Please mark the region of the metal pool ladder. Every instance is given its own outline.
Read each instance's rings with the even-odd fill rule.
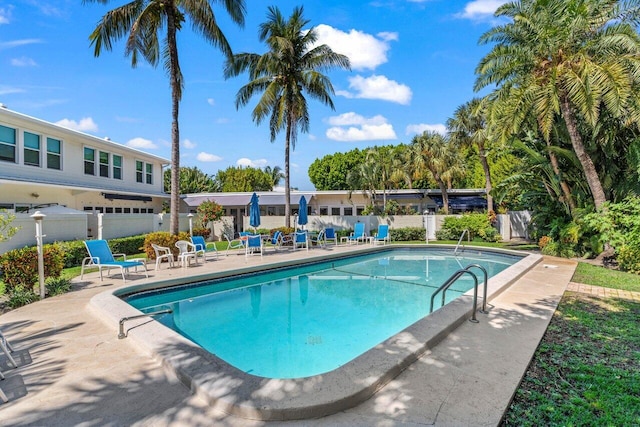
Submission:
[[[124,331],[124,323],[127,321],[136,319],[144,317],[149,317],[161,314],[168,314],[173,312],[172,309],[163,309],[165,310],[160,310],[143,314],[126,317],[121,318],[119,321],[119,331],[118,338],[123,339],[127,337],[127,335]]]
[[[464,229],[462,232],[457,244],[454,250],[454,255],[456,255],[463,239],[466,232],[467,238],[467,242],[470,242],[470,236],[469,231],[468,229]],[[463,251],[464,249],[464,244],[463,246]]]
[[[434,301],[437,294],[442,293],[441,307],[445,305],[445,300],[446,292],[450,286],[465,274],[471,275],[474,280],[474,290],[473,303],[472,316],[469,320],[474,323],[478,323],[476,317],[478,286],[478,278],[476,274],[469,269],[474,268],[478,268],[483,272],[484,276],[483,299],[483,305],[480,311],[482,313],[487,313],[486,309],[488,278],[488,274],[485,268],[478,264],[471,264],[457,271],[448,279],[432,294],[430,302],[430,313],[433,312]]]

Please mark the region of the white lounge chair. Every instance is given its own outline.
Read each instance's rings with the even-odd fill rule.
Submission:
[[[228,243],[225,255],[228,256],[229,250],[242,249],[244,248],[244,242],[241,240],[237,239],[231,240],[227,234],[223,234]]]
[[[263,252],[263,243],[261,235],[247,235],[245,243],[245,257],[248,257],[249,254],[253,254],[259,252],[262,258]]]
[[[293,249],[295,250],[299,247],[304,247],[308,252],[309,248],[309,242],[308,235],[306,231],[302,231],[304,232],[296,232],[294,237],[293,244]]]

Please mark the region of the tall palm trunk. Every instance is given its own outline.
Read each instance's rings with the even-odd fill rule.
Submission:
[[[290,144],[292,128],[292,120],[290,117],[287,121],[286,129],[285,144],[285,226],[290,228],[290,169],[289,165],[290,159]]]
[[[480,162],[482,166],[485,177],[485,187],[487,198],[487,210],[490,212],[494,210],[493,199],[490,193],[492,189],[492,184],[490,170],[488,162],[486,155],[486,151],[483,144],[479,143],[478,145]]]
[[[573,148],[582,166],[584,174],[592,194],[594,201],[595,208],[598,210],[607,200],[604,191],[594,164],[586,151],[581,137],[577,129],[577,122],[569,102],[568,96],[563,95],[560,100],[560,104],[561,112],[567,128]]]
[[[438,174],[434,172],[433,175],[441,191],[441,194],[443,202],[443,208],[445,215],[448,215],[449,211],[449,206],[448,208],[449,202],[447,188],[447,187],[443,179],[440,178],[439,174]]]
[[[562,177],[557,156],[550,150],[548,150],[549,157],[553,172],[558,177],[563,194],[564,201],[566,202],[568,206],[570,211],[569,213],[573,216],[576,209],[575,201],[572,196],[570,187],[567,183]],[[549,141],[547,141],[547,146],[550,147],[551,145]]]
[[[179,68],[176,35],[176,25],[174,12],[167,12],[167,45],[169,50],[170,62],[170,81],[172,96],[172,117],[171,136],[172,140],[171,157],[171,189],[170,212],[171,216],[170,231],[171,235],[177,235],[179,231],[180,191],[180,173],[179,126],[178,118],[179,114],[180,91]]]

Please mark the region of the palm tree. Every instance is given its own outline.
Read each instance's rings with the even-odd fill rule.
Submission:
[[[192,23],[192,28],[213,45],[220,49],[226,57],[231,57],[232,51],[218,24],[211,5],[218,0],[134,0],[106,13],[89,37],[94,48],[94,54],[97,58],[104,49],[110,51],[114,42],[126,36],[125,55],[130,56],[132,67],[136,68],[139,54],[150,64],[155,67],[162,57],[163,65],[169,76],[172,100],[171,155],[171,200],[170,205],[171,219],[170,230],[171,234],[177,235],[179,230],[180,177],[179,130],[179,104],[182,96],[183,80],[178,58],[177,34],[188,17]],[[225,0],[220,1],[234,22],[240,26],[244,25],[244,17],[246,12],[244,0]],[[110,0],[83,0],[84,4],[91,2],[105,4]],[[165,38],[161,44],[159,38],[161,33]]]
[[[489,142],[487,126],[485,118],[483,102],[481,99],[475,98],[470,101],[457,108],[453,117],[447,120],[447,126],[452,142],[465,147],[476,147],[485,178],[485,186],[487,198],[487,207],[488,211],[494,211],[493,198],[491,194],[492,187],[491,174],[488,158],[489,151],[487,146]]]
[[[597,124],[602,111],[606,111],[614,117],[628,117],[631,122],[638,123],[640,115],[637,86],[640,81],[640,38],[636,30],[639,13],[637,0],[623,2],[611,0],[522,0],[506,3],[497,9],[495,16],[512,18],[512,22],[493,28],[481,36],[480,42],[484,44],[495,42],[495,46],[481,61],[476,70],[478,77],[475,84],[476,91],[494,83],[498,88],[490,95],[492,102],[490,121],[501,128],[504,135],[516,134],[529,113],[535,115],[540,130],[544,138],[548,140],[556,117],[560,115],[567,129],[572,148],[579,160],[592,195],[595,207],[599,209],[607,199],[596,168],[586,148],[578,127],[579,116],[593,129]]]
[[[282,171],[282,170],[279,166],[275,166],[272,168],[271,166],[267,166],[264,168],[264,172],[271,176],[273,185],[273,187],[277,187],[281,179],[285,177],[285,175]]]
[[[280,131],[285,130],[285,225],[290,226],[290,147],[295,149],[298,131],[308,132],[310,122],[306,94],[335,109],[331,96],[334,92],[331,82],[321,71],[336,67],[350,69],[349,59],[345,56],[334,52],[326,45],[314,46],[317,40],[317,35],[313,28],[307,31],[302,28],[310,22],[303,18],[303,7],[296,7],[287,22],[277,7],[271,6],[268,10],[267,21],[260,25],[259,39],[267,44],[269,51],[262,55],[251,53],[241,53],[228,60],[225,67],[225,78],[236,76],[248,70],[250,81],[238,91],[236,99],[236,108],[246,105],[254,94],[263,93],[252,114],[253,120],[258,124],[268,117],[272,143]]]
[[[425,131],[423,134],[414,136],[409,151],[415,178],[419,177],[425,173],[429,173],[438,185],[442,195],[444,212],[448,215],[448,195],[447,190],[453,177],[463,174],[462,160],[455,146],[443,136],[435,132]]]

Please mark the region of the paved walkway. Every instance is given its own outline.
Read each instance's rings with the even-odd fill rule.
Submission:
[[[361,405],[321,419],[284,422],[265,422],[242,419],[221,413],[190,393],[178,380],[136,347],[134,339],[117,340],[117,325],[105,324],[88,309],[88,302],[94,294],[123,285],[120,279],[97,280],[97,273],[76,284],[73,292],[23,307],[0,316],[0,328],[16,349],[17,369],[8,369],[6,357],[0,353],[0,368],[7,377],[0,385],[11,401],[0,405],[0,426],[212,426],[429,426],[494,426],[498,424],[573,274],[575,261],[546,257],[543,261],[490,303],[489,314],[479,314],[480,324],[464,322],[437,346]],[[234,268],[251,263],[267,263],[279,254],[246,260],[241,256],[232,256],[191,269],[187,273],[204,273],[207,268]],[[150,273],[150,279],[185,274],[180,268]],[[304,251],[285,255],[305,257]],[[142,283],[145,279],[138,279],[126,285]]]
[[[599,297],[613,298],[617,298],[640,302],[640,292],[634,292],[630,291],[606,288],[573,282],[570,282],[567,287],[567,291],[577,292],[591,295]]]

